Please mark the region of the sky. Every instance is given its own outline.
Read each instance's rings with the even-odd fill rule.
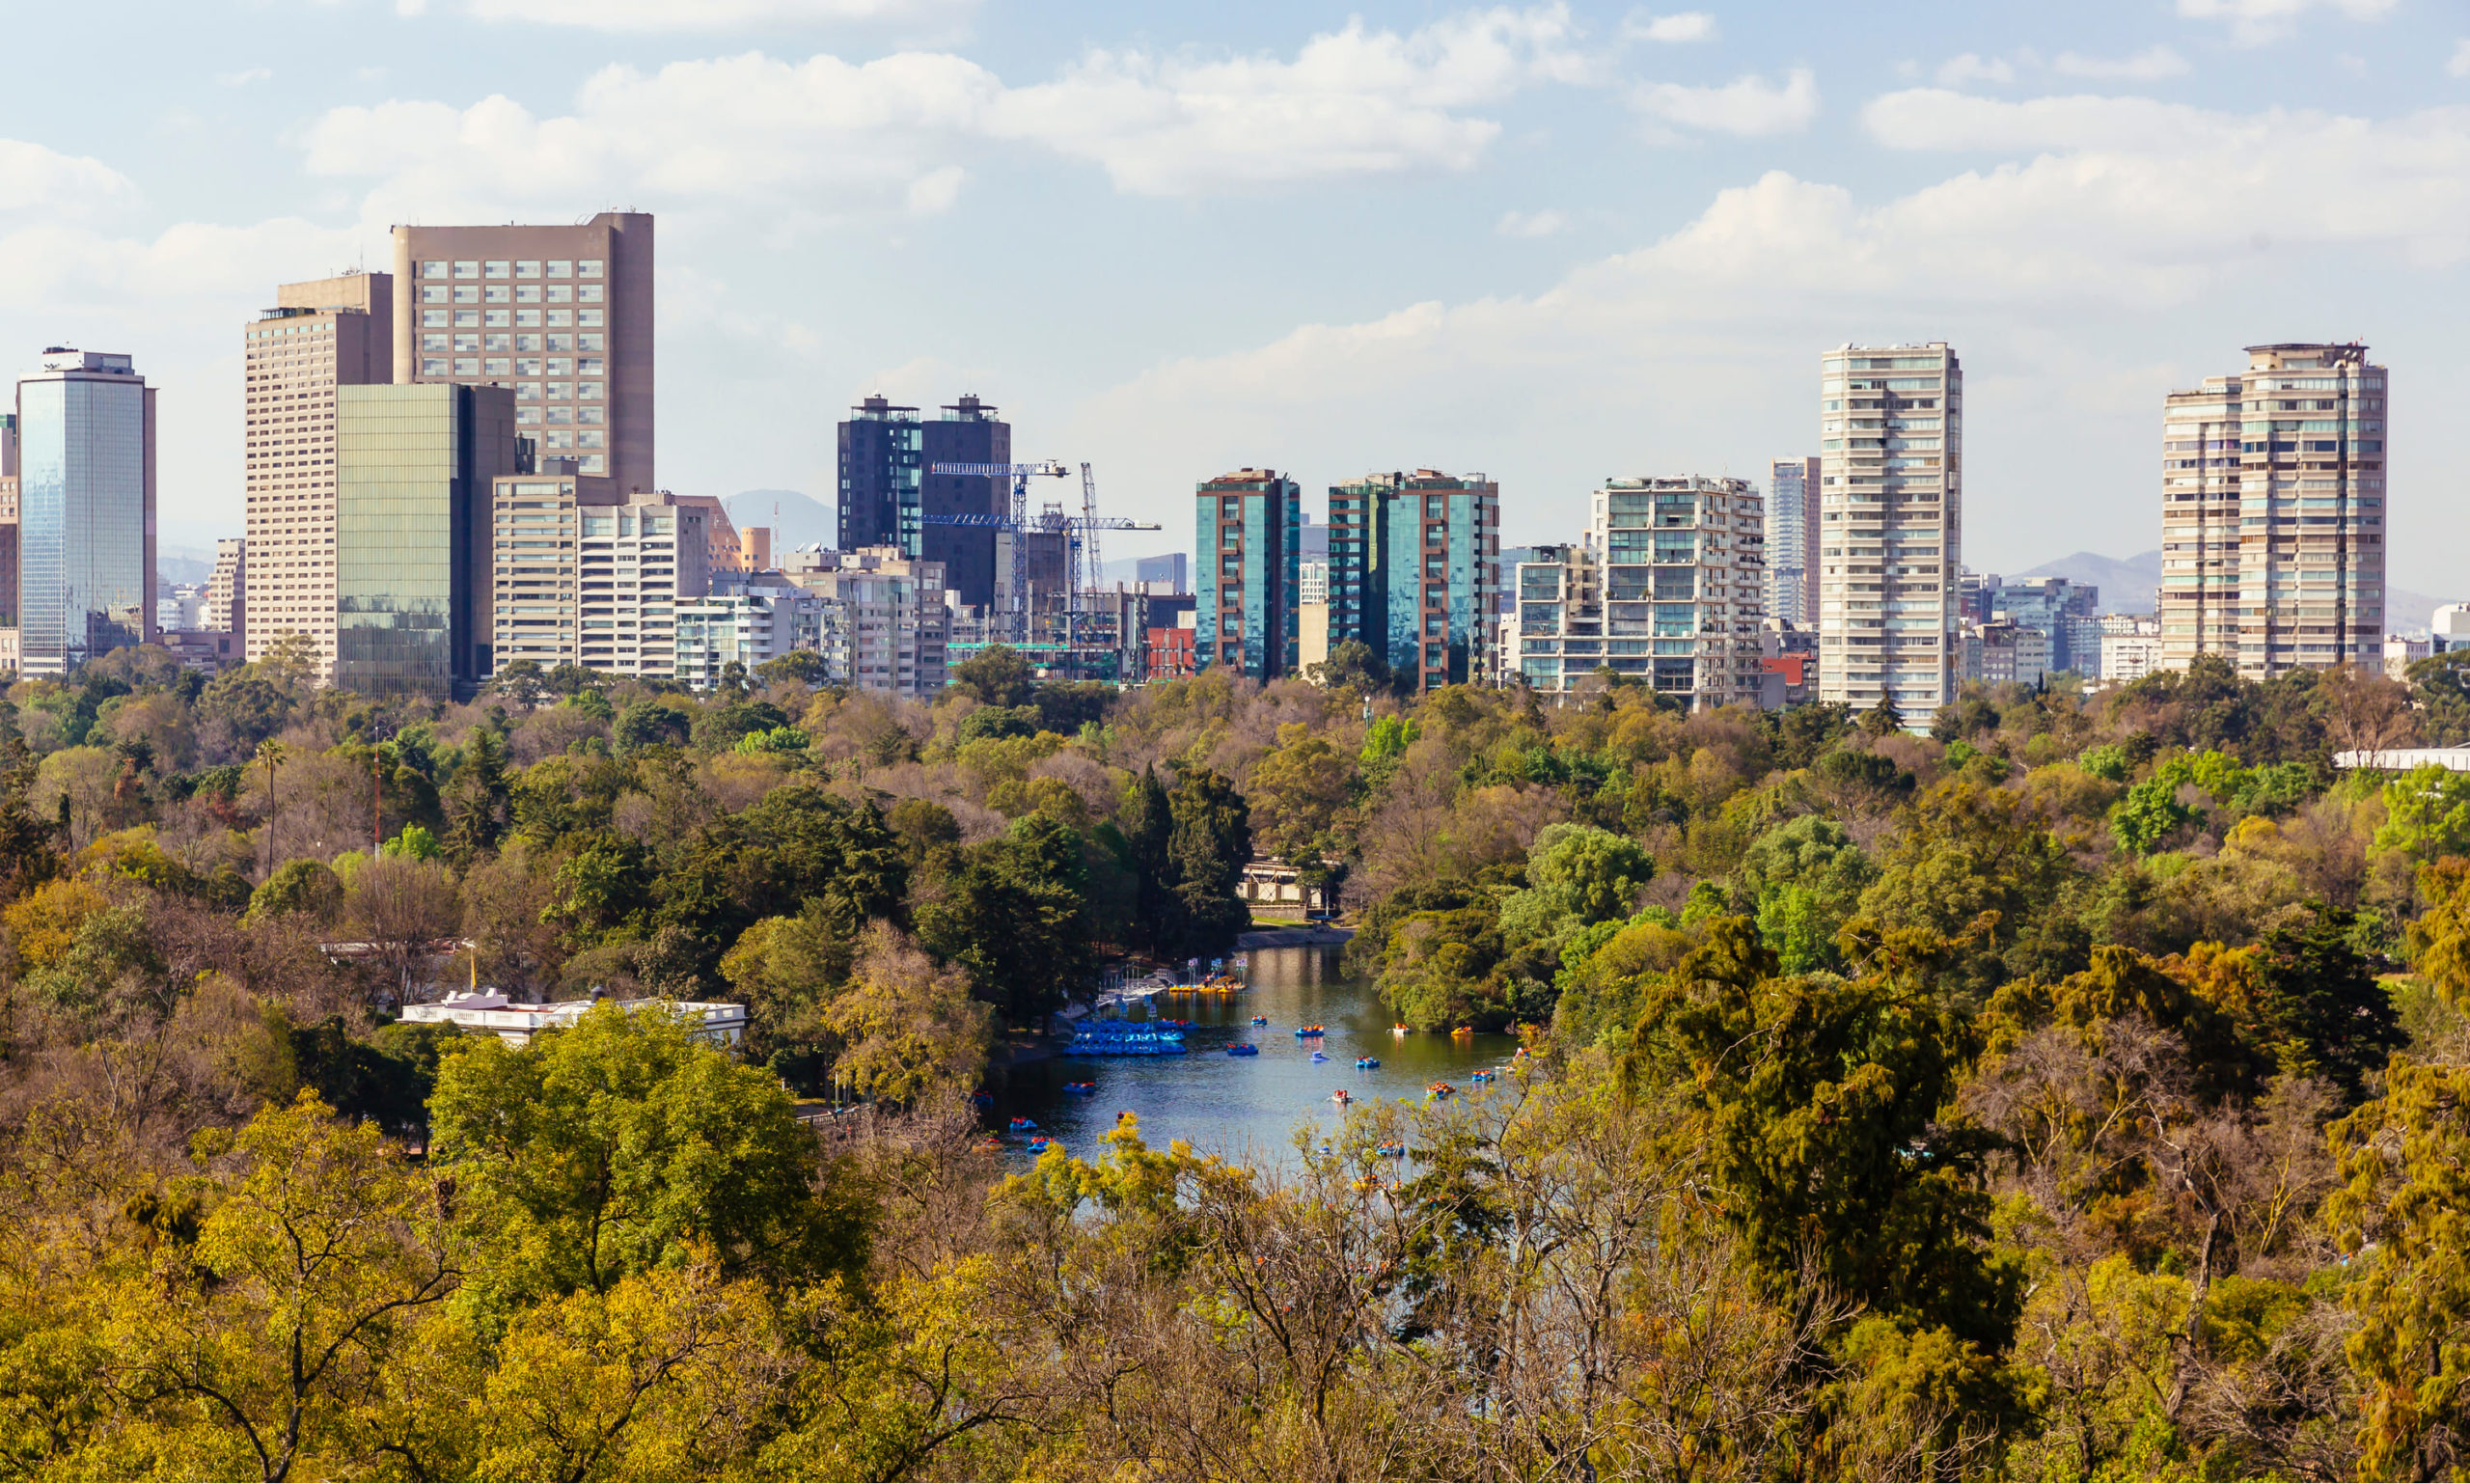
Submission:
[[[930,406],[974,391],[1013,422],[1016,456],[1092,463],[1105,510],[1166,528],[1109,539],[1110,558],[1188,544],[1194,481],[1246,464],[1289,471],[1317,520],[1328,485],[1371,470],[1431,467],[1500,481],[1506,543],[1575,538],[1591,490],[1607,476],[1765,475],[1770,460],[1817,451],[1819,353],[1839,344],[1949,341],[1966,366],[1964,563],[2009,572],[2082,549],[2122,557],[2157,547],[2161,397],[2242,367],[2249,343],[2361,338],[2392,371],[2390,582],[2454,597],[2470,523],[2460,460],[2439,454],[2470,401],[2463,294],[2470,245],[2470,7],[2422,0],[2083,0],[2065,6],[1736,4],[1686,11],[1588,4],[1177,5],[992,0],[145,0],[10,8],[11,86],[0,94],[0,367],[58,343],[131,353],[159,395],[159,491],[165,543],[204,544],[242,528],[241,330],[283,282],[391,262],[391,224],[579,220],[613,206],[658,214],[659,481],[688,494],[790,487],[831,502],[836,421],[869,391]]]

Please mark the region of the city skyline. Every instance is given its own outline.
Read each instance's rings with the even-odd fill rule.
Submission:
[[[2411,4],[2095,6],[2049,17],[1960,13],[1881,37],[1851,18],[1580,7],[1494,11],[1371,8],[1358,25],[1293,8],[1144,21],[1097,6],[1029,17],[992,7],[883,5],[869,22],[789,2],[731,8],[741,25],[662,30],[554,23],[571,7],[286,8],[281,25],[180,13],[132,57],[70,13],[32,16],[26,43],[72,62],[31,80],[0,135],[0,249],[18,269],[0,292],[0,334],[25,349],[69,342],[133,353],[165,395],[165,517],[176,545],[240,529],[239,363],[227,327],[263,302],[266,282],[388,265],[395,222],[572,221],[619,206],[662,216],[663,484],[711,495],[787,486],[830,504],[831,438],[803,409],[885,395],[928,405],[965,385],[1006,409],[1025,456],[1093,460],[1112,511],[1161,519],[1207,470],[1272,461],[1314,490],[1358,472],[1369,443],[1442,467],[1484,468],[1514,491],[1504,541],[1548,540],[1583,523],[1585,495],[1607,472],[1678,467],[1754,476],[1807,442],[1800,366],[1823,344],[1945,338],[1974,368],[1974,564],[2014,569],[2083,547],[2126,557],[2162,544],[2146,485],[2154,398],[2203,379],[2217,344],[2359,337],[2430,398],[2460,395],[2418,303],[2459,286],[2460,17]],[[2469,534],[2470,512],[2404,499],[2393,584],[2446,590],[2436,553]],[[1359,253],[1363,227],[1427,213],[1475,223],[1409,255]],[[151,98],[124,120],[71,106],[110,54]],[[2273,188],[2190,204],[2173,180],[2242,179]],[[2393,470],[2404,495],[2435,460],[2403,447]],[[1267,208],[1295,227],[1270,238],[1234,228]],[[1287,115],[1347,125],[1280,132],[1261,123]],[[1211,131],[1219,103],[1263,126]]]

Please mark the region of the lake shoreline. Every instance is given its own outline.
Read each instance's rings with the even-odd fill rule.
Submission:
[[[1236,948],[1243,950],[1278,948],[1343,946],[1352,940],[1354,929],[1333,924],[1318,924],[1304,927],[1247,931],[1236,938]]]

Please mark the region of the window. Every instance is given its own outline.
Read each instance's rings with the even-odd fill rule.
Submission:
[[[538,261],[517,261],[514,265],[514,276],[519,279],[533,279],[540,276],[540,264]]]
[[[458,304],[476,304],[480,302],[480,286],[471,286],[457,285],[453,292],[453,301]]]
[[[480,375],[480,362],[476,359],[457,359],[454,363],[454,375]]]
[[[484,337],[483,348],[488,351],[503,352],[510,349],[510,337],[501,334],[493,334]]]
[[[505,279],[510,275],[510,263],[506,261],[489,261],[484,263],[484,277],[491,279]]]
[[[478,261],[459,261],[454,263],[454,277],[459,280],[476,279],[480,276],[480,266]]]
[[[524,358],[519,365],[519,373],[526,376],[538,376],[541,372],[541,362],[535,358]]]
[[[602,276],[603,262],[599,260],[582,260],[577,262],[578,277],[588,279],[596,279]]]
[[[424,327],[444,328],[448,322],[448,312],[444,310],[429,310],[423,312],[422,320]]]
[[[584,310],[577,313],[577,324],[586,328],[596,328],[603,324],[602,312],[597,310]]]
[[[489,359],[485,364],[484,373],[493,376],[502,376],[509,374],[509,361],[504,358]]]
[[[446,352],[449,348],[448,337],[444,335],[424,335],[421,346],[423,351]]]
[[[477,353],[480,347],[480,338],[476,335],[455,335],[453,339],[453,349],[458,352],[468,352]]]
[[[540,337],[532,335],[516,336],[514,347],[517,351],[528,352],[537,352],[540,348]]]
[[[571,277],[571,261],[561,260],[551,260],[546,262],[546,276],[551,279]]]
[[[488,326],[502,328],[509,325],[510,319],[508,312],[502,310],[493,310],[484,312],[485,322]]]
[[[579,286],[577,292],[579,303],[598,303],[602,301],[602,288],[599,284]]]
[[[571,409],[563,407],[548,408],[547,421],[553,424],[564,424],[572,420],[573,414]]]
[[[576,337],[575,348],[583,352],[595,353],[603,350],[603,337],[595,334]]]
[[[517,285],[515,290],[515,300],[519,303],[540,303],[540,288],[533,285]]]
[[[540,312],[535,310],[518,310],[515,314],[515,321],[519,326],[537,327],[540,322]]]
[[[459,310],[454,312],[453,322],[457,328],[476,327],[480,323],[480,312],[476,310]]]
[[[502,304],[510,302],[510,288],[504,285],[490,285],[485,287],[484,295],[485,302],[493,304]]]
[[[567,383],[549,383],[546,388],[546,396],[553,399],[567,398],[571,394],[571,385]]]
[[[547,301],[552,304],[569,303],[572,299],[572,289],[568,286],[552,284],[547,288]]]
[[[424,285],[420,290],[423,303],[445,303],[448,297],[448,288],[442,285]]]
[[[447,361],[443,359],[425,359],[422,363],[422,374],[429,376],[443,376],[449,374]]]
[[[420,276],[425,279],[442,279],[447,277],[449,272],[449,264],[442,261],[424,261],[420,266]]]

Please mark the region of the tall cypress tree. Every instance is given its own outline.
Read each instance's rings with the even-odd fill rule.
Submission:
[[[1174,818],[1168,793],[1156,777],[1153,763],[1135,784],[1119,825],[1126,841],[1128,860],[1138,882],[1138,912],[1132,934],[1137,946],[1158,956],[1180,956],[1184,933],[1180,879],[1172,853]]]
[[[1249,921],[1249,910],[1241,893],[1242,872],[1252,856],[1248,804],[1226,777],[1205,767],[1182,772],[1169,798],[1173,826],[1169,846],[1183,920],[1185,956],[1213,956],[1227,953]]]

